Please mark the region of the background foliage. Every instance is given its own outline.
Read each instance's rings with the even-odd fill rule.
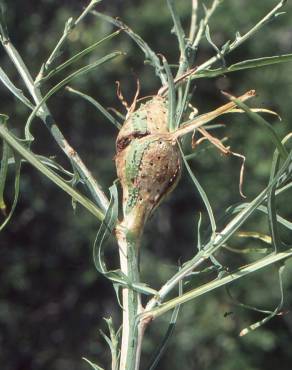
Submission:
[[[113,316],[117,328],[120,319],[111,285],[96,272],[93,265],[91,247],[98,226],[86,212],[78,208],[74,215],[69,199],[28,165],[23,168],[21,197],[14,220],[1,235],[0,246],[1,269],[0,312],[0,356],[2,369],[29,370],[80,370],[88,367],[80,358],[84,356],[105,364],[109,361],[109,353],[97,329],[106,327],[101,317]],[[209,369],[268,370],[280,365],[282,370],[291,368],[292,303],[291,262],[288,262],[284,275],[285,293],[285,315],[276,317],[264,327],[242,338],[237,337],[241,329],[264,316],[236,306],[223,288],[184,306],[168,351],[159,368],[186,369]],[[179,187],[166,203],[156,213],[148,226],[141,257],[143,279],[156,288],[173,272],[179,258],[185,260],[191,256],[196,245],[196,226],[199,212],[204,210],[188,178],[184,176]],[[48,103],[65,135],[101,182],[107,188],[115,178],[114,157],[116,130],[92,106],[63,90]],[[236,72],[223,78],[197,81],[192,103],[202,112],[208,111],[224,102],[220,89],[226,90],[237,96],[254,87],[260,95],[253,104],[275,110],[281,114],[283,121],[275,127],[281,135],[287,134],[292,114],[292,64],[282,64],[251,71]],[[61,3],[55,0],[25,1],[15,0],[8,5],[8,24],[11,38],[35,75],[58,38],[68,17],[78,13],[86,1],[68,0]],[[143,64],[143,55],[126,35],[122,34],[89,56],[90,61],[112,50],[124,50],[127,55],[78,80],[73,86],[93,96],[106,107],[122,108],[116,96],[114,81],[120,80],[125,96],[131,101],[135,91],[135,74],[141,81],[143,96],[155,93],[160,85],[151,68]],[[110,0],[98,6],[102,11],[122,18],[156,50],[167,56],[170,62],[176,62],[178,55],[175,37],[170,34],[172,23],[164,0],[146,1]],[[233,149],[248,156],[244,187],[245,193],[252,198],[267,184],[273,149],[265,133],[241,115],[218,120],[227,124],[221,135],[228,136]],[[218,216],[230,205],[240,201],[237,184],[240,163],[235,158],[223,157],[214,149],[200,153],[191,163]],[[211,24],[212,39],[219,45],[233,36],[237,30],[245,31],[275,5],[273,0],[262,2],[225,0],[216,13]],[[227,58],[229,64],[254,57],[290,53],[292,44],[292,3],[286,6],[287,14],[280,17]],[[279,292],[276,270],[272,267],[231,285],[232,294],[239,300],[266,309],[272,309],[278,304]],[[111,32],[110,26],[93,17],[89,17],[72,35],[63,52],[66,57]],[[59,161],[67,163],[43,126],[36,120],[32,126],[36,139],[33,151],[47,155],[56,155]],[[1,85],[1,112],[9,114],[16,133],[22,129],[26,112]],[[167,326],[167,317],[153,324],[146,337],[142,363],[146,364]],[[227,266],[235,266],[247,262],[249,257],[221,252],[217,258]],[[265,218],[258,213],[245,227],[249,230],[260,230],[265,233],[268,229]],[[0,64],[16,84],[18,76],[1,49]],[[185,24],[189,22],[190,0],[180,0],[178,5]],[[291,204],[279,197],[280,215],[291,220]],[[206,60],[214,52],[206,41],[200,49],[198,62]],[[251,247],[256,243],[234,238],[234,246]],[[112,243],[109,261],[114,259],[114,244]],[[286,233],[284,241],[288,244],[290,236]]]

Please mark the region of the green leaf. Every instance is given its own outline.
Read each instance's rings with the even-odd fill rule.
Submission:
[[[211,226],[213,236],[216,232],[216,223],[212,208],[209,201],[207,196],[204,190],[195,176],[188,163],[183,152],[182,151],[181,146],[180,148],[184,164],[187,170],[190,177],[198,191],[203,201],[207,211],[209,218]]]
[[[267,316],[261,320],[257,322],[242,330],[239,335],[242,336],[246,335],[252,331],[260,327],[265,324],[278,314],[282,308],[283,307],[284,299],[283,280],[282,275],[284,271],[285,267],[285,263],[282,263],[279,268],[278,271],[278,275],[280,291],[280,301],[274,311],[273,311]]]
[[[231,292],[231,290],[229,286],[226,286],[226,291],[228,295],[232,302],[232,304],[234,304],[245,309],[246,309],[257,312],[265,314],[271,314],[273,311],[261,309],[254,306],[248,305],[250,304],[246,304],[242,302],[241,302],[235,298]]]
[[[276,207],[276,198],[275,194],[276,186],[275,184],[270,190],[267,195],[267,200],[268,220],[270,232],[272,239],[272,244],[274,248],[275,252],[285,249],[280,238],[278,227]],[[274,153],[271,169],[269,183],[272,182],[279,168],[280,163],[279,153],[277,149]]]
[[[65,62],[54,68],[46,75],[42,77],[41,78],[38,82],[42,83],[42,82],[47,80],[49,79],[58,73],[71,65],[94,50],[104,42],[110,40],[116,36],[122,31],[120,30],[119,30],[115,32],[94,43],[85,49],[74,55],[74,56],[67,60]]]
[[[94,99],[88,95],[81,92],[68,86],[66,89],[70,92],[82,97],[84,99],[91,103],[94,106],[117,128],[120,129],[122,126],[99,102],[98,102]]]
[[[88,73],[97,67],[116,57],[121,55],[121,52],[113,52],[100,59],[81,68],[71,74],[64,79],[52,88],[49,91],[40,102],[34,109],[30,115],[27,121],[25,128],[25,135],[27,139],[31,139],[32,136],[30,132],[30,128],[32,121],[37,114],[40,109],[49,98],[63,87],[69,83],[76,78]]]
[[[137,34],[129,27],[119,20],[115,18],[108,16],[96,11],[92,11],[92,14],[114,25],[122,30],[127,33],[130,38],[138,45],[145,55],[146,60],[155,68],[156,74],[161,80],[162,85],[165,85],[167,81],[165,74],[163,73],[163,69],[160,61],[157,55],[141,37]]]
[[[34,107],[32,103],[26,98],[21,89],[19,89],[14,85],[6,74],[0,66],[0,79],[6,88],[16,97],[28,107],[32,110],[34,109]]]
[[[287,159],[288,153],[286,149],[282,143],[281,140],[276,132],[272,126],[264,119],[258,114],[252,111],[246,104],[242,102],[238,99],[232,97],[232,96],[228,95],[228,97],[238,105],[241,109],[245,111],[249,118],[255,122],[263,127],[269,135],[270,138],[278,150],[283,159]]]
[[[180,305],[177,305],[174,309],[170,320],[168,328],[166,332],[160,345],[153,356],[153,358],[150,363],[150,364],[147,368],[148,370],[152,370],[156,369],[159,362],[165,353],[168,346],[171,338],[174,332],[180,308]],[[182,292],[182,281],[180,281],[179,289],[179,293],[181,296]]]
[[[5,41],[9,40],[8,32],[6,22],[6,7],[4,7],[4,5],[2,1],[1,0],[0,7],[0,33],[1,41],[3,42],[7,42]]]
[[[118,193],[116,183],[115,183],[109,188],[111,197],[109,205],[104,219],[100,226],[96,236],[93,248],[93,258],[94,264],[97,270],[102,274],[111,280],[118,282],[125,282],[121,274],[120,270],[108,271],[104,258],[104,247],[105,243],[109,237],[112,233],[116,225],[118,217]]]
[[[239,62],[231,65],[232,66],[213,69],[209,69],[201,70],[197,72],[195,71],[193,75],[190,76],[191,79],[206,78],[212,78],[229,73],[247,69],[257,68],[271,65],[276,64],[283,63],[292,62],[292,54],[283,54],[285,55],[265,57],[252,59]]]
[[[147,295],[156,295],[158,293],[157,290],[154,289],[148,286],[147,284],[143,283],[132,283],[128,285],[134,290],[140,293]]]
[[[168,88],[168,127],[170,132],[175,130],[176,126],[175,120],[176,104],[175,87],[173,77],[166,59],[163,55],[162,59],[163,61],[163,65],[166,72]]]
[[[200,296],[232,282],[250,274],[254,272],[276,263],[292,257],[292,249],[288,249],[284,252],[274,253],[267,256],[246,266],[240,268],[227,274],[223,277],[214,280],[189,291],[180,296],[163,303],[158,307],[143,313],[142,316],[147,317],[148,315],[154,319],[163,314],[167,312],[175,307],[179,304],[185,303]]]
[[[182,26],[181,21],[176,8],[175,5],[175,1],[173,0],[167,0],[167,4],[173,21],[174,27],[174,32],[177,38],[180,52],[179,69],[176,77],[180,77],[181,74],[185,72],[188,66],[188,63],[186,53],[186,36]]]
[[[21,161],[19,157],[17,156],[15,156],[15,165],[14,172],[15,170],[14,190],[14,198],[10,211],[8,215],[0,226],[0,231],[2,231],[12,218],[14,212],[17,205],[19,196],[20,180]]]
[[[104,370],[103,368],[92,362],[84,357],[81,358],[90,365],[93,370]]]
[[[89,211],[98,219],[101,221],[104,219],[104,213],[92,202],[85,196],[73,188],[69,185],[59,176],[47,167],[38,159],[36,155],[29,150],[22,144],[19,141],[12,133],[8,131],[6,127],[0,124],[0,136],[18,153],[23,157],[39,171],[53,182],[64,191],[68,194],[76,201],[85,207]]]
[[[4,215],[6,215],[6,206],[4,198],[4,193],[7,175],[7,174],[9,163],[10,152],[9,147],[5,141],[3,141],[2,157],[1,161],[0,176],[0,212],[1,210]],[[0,124],[4,124],[5,126],[7,119],[8,121],[8,116],[2,115],[0,115]]]
[[[113,370],[117,370],[118,368],[119,349],[118,346],[119,342],[118,340],[120,332],[119,329],[116,333],[113,324],[112,319],[111,317],[109,318],[104,318],[107,324],[110,335],[110,337],[108,337],[105,333],[100,330],[100,332],[103,337],[107,343],[111,351],[112,363],[111,369]]]
[[[223,54],[221,52],[214,42],[212,41],[210,33],[209,25],[207,23],[205,30],[205,34],[206,38],[209,43],[217,53],[220,58],[222,61],[224,67],[226,66],[226,62],[225,62]]]
[[[76,174],[72,172],[67,170],[62,166],[54,160],[51,158],[46,157],[41,155],[36,155],[36,156],[44,165],[53,169],[69,177],[70,181],[69,179],[70,183],[75,175]],[[66,181],[65,178],[64,181]]]
[[[229,207],[226,211],[226,214],[228,217],[233,214],[239,212],[248,206],[251,203],[242,203],[242,204],[234,206]],[[290,230],[292,230],[292,223],[281,216],[277,214],[277,222],[284,226]],[[257,208],[257,210],[262,212],[266,214],[268,214],[268,212],[267,207],[263,205],[259,205]]]

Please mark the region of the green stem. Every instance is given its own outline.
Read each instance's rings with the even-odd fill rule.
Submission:
[[[43,76],[44,72],[48,70],[58,55],[60,51],[60,50],[70,34],[73,30],[84,18],[93,8],[96,4],[97,4],[102,0],[92,0],[77,19],[75,21],[71,18],[66,22],[64,30],[62,35],[54,49],[47,60],[42,67],[36,79],[36,81],[38,81],[43,78]]]
[[[137,317],[142,311],[141,300],[140,293],[131,289],[123,288],[122,295],[123,317],[120,365],[119,370],[135,370],[139,369],[140,355],[140,347],[138,344],[142,341],[138,339],[141,337],[141,330],[136,324]],[[140,236],[134,235],[127,226],[127,221],[126,219],[118,226],[116,234],[119,246],[120,262],[121,270],[127,277],[130,283],[139,283],[140,279],[138,257],[140,240]]]
[[[216,251],[223,246],[230,236],[236,232],[239,228],[259,206],[266,198],[267,195],[271,188],[275,186],[278,187],[290,177],[292,172],[292,167],[291,163],[292,159],[292,151],[289,156],[277,174],[277,175],[261,193],[251,202],[235,217],[231,220],[221,232],[217,234],[215,238],[211,237],[210,241],[190,260],[174,275],[162,286],[157,295],[150,300],[147,304],[145,310],[149,311],[156,307],[182,279],[208,259]]]
[[[35,85],[31,75],[18,52],[10,41],[6,40],[4,43],[2,40],[2,44],[8,55],[15,66],[37,106],[39,106],[38,115],[47,127],[49,124],[49,129],[52,136],[65,154],[77,170],[82,179],[84,180],[94,200],[104,212],[107,209],[109,202],[103,191],[98,183],[87,168],[78,154],[69,144],[58,127],[51,114],[46,104],[41,104],[43,98],[40,89]]]
[[[278,11],[286,4],[287,0],[282,0],[265,16],[253,27],[247,32],[241,36],[237,35],[236,39],[223,50],[222,50],[214,56],[199,66],[197,68],[194,74],[198,73],[201,71],[206,70],[216,62],[226,55],[233,51],[238,47],[244,42],[250,38],[257,32],[266,24],[275,17]],[[197,41],[196,39],[193,45],[193,48],[197,48],[200,40],[203,34],[202,30],[202,34],[197,36]],[[214,0],[214,3],[219,2],[220,4],[220,1]],[[201,32],[198,30],[198,34]]]
[[[74,200],[82,205],[98,219],[101,221],[104,219],[104,215],[103,211],[99,208],[92,202],[83,195],[66,183],[61,177],[57,175],[51,170],[45,166],[42,162],[38,160],[36,156],[28,150],[9,132],[5,126],[1,124],[0,127],[0,137],[19,154],[36,168],[40,172],[48,178],[64,191],[71,196]]]
[[[289,249],[284,252],[278,253],[274,253],[244,267],[240,268],[237,270],[220,279],[216,279],[212,281],[190,291],[180,296],[170,300],[158,307],[153,309],[149,312],[145,311],[141,317],[141,319],[150,316],[152,320],[163,314],[176,307],[180,304],[182,304],[198,297],[199,296],[225,285],[230,283],[247,275],[254,272],[264,268],[270,265],[286,259],[291,258],[292,254],[292,250]]]

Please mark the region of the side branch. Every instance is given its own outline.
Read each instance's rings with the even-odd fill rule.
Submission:
[[[40,89],[35,84],[29,72],[20,55],[11,42],[6,39],[2,39],[2,45],[19,73],[32,97],[36,105],[41,105],[39,110],[38,115],[46,126],[48,126],[51,134],[59,146],[79,173],[80,177],[84,180],[93,198],[103,211],[107,209],[109,202],[107,198],[97,182],[83,162],[79,155],[77,153],[69,144],[63,135],[53,118],[46,104],[42,104],[43,98]]]

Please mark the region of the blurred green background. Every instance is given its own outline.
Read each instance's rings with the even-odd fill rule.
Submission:
[[[109,368],[109,352],[99,332],[107,328],[102,318],[112,316],[117,329],[120,323],[120,313],[111,284],[98,274],[93,265],[92,246],[98,226],[91,216],[79,207],[73,212],[70,199],[28,165],[23,165],[21,181],[21,196],[13,220],[1,234],[0,245],[0,369],[27,370],[77,370],[89,369],[82,356]],[[284,315],[278,316],[263,327],[242,338],[238,336],[240,330],[265,316],[236,306],[223,288],[187,304],[183,307],[167,353],[159,365],[159,369],[274,370],[276,366],[282,370],[291,369],[292,357],[291,347],[292,331],[292,264],[289,260],[284,275],[285,296]],[[199,211],[206,222],[205,209],[195,189],[185,173],[178,188],[152,218],[147,228],[141,255],[142,280],[157,288],[176,270],[178,260],[185,261],[193,255],[196,248],[196,231]],[[49,106],[66,137],[104,187],[108,188],[115,179],[114,157],[116,129],[87,103],[64,90],[49,100]],[[282,64],[254,70],[249,70],[214,79],[196,81],[192,103],[203,113],[224,103],[220,89],[238,95],[250,89],[257,89],[258,97],[250,104],[275,110],[282,116],[282,122],[267,117],[282,137],[288,133],[292,111],[292,64]],[[77,16],[87,1],[27,0],[7,1],[7,19],[10,36],[34,76],[62,33],[65,21],[71,16]],[[92,96],[105,106],[123,110],[116,96],[115,80],[121,81],[124,94],[130,102],[135,92],[137,74],[142,86],[141,96],[155,94],[160,85],[151,67],[144,65],[142,52],[125,34],[121,34],[78,63],[79,67],[114,50],[121,50],[128,53],[76,81],[71,85]],[[165,55],[171,63],[177,63],[178,53],[176,39],[170,32],[172,25],[165,0],[108,0],[97,6],[100,11],[122,18],[157,51]],[[274,148],[265,132],[242,115],[229,116],[216,121],[227,125],[217,133],[219,137],[228,136],[232,149],[247,156],[244,190],[250,201],[267,183]],[[227,207],[242,200],[238,191],[240,162],[235,158],[222,156],[216,149],[200,152],[190,163],[207,194],[218,218]],[[276,0],[225,0],[209,23],[213,41],[220,46],[229,39],[233,40],[236,31],[245,32],[276,4]],[[287,13],[269,24],[252,39],[226,58],[228,64],[251,58],[292,52],[292,2],[284,8]],[[272,267],[239,281],[230,288],[236,299],[260,308],[274,310],[280,298],[276,267]],[[111,26],[90,15],[71,35],[63,50],[61,61],[113,31]],[[1,85],[1,112],[10,115],[10,126],[20,135],[29,112]],[[40,121],[34,120],[33,131],[36,138],[33,149],[36,153],[53,156],[69,168],[68,163]],[[169,320],[168,315],[152,324],[146,335],[142,361],[143,370],[160,342]],[[233,268],[260,256],[256,254],[250,257],[222,252],[216,256],[226,267]],[[257,213],[242,229],[268,233],[266,217]],[[291,191],[278,199],[279,214],[291,220]],[[5,53],[1,50],[0,65],[18,86],[23,86]],[[178,7],[185,26],[189,25],[191,0],[179,0]],[[204,40],[199,51],[196,65],[213,55],[213,49]],[[233,247],[265,246],[259,242],[234,238],[231,242]],[[108,260],[111,265],[116,265],[116,245],[111,240],[108,244]],[[13,198],[13,177],[11,173],[9,193],[5,196],[10,205]],[[280,227],[283,241],[291,245],[291,236]],[[45,88],[61,80],[60,75]]]

